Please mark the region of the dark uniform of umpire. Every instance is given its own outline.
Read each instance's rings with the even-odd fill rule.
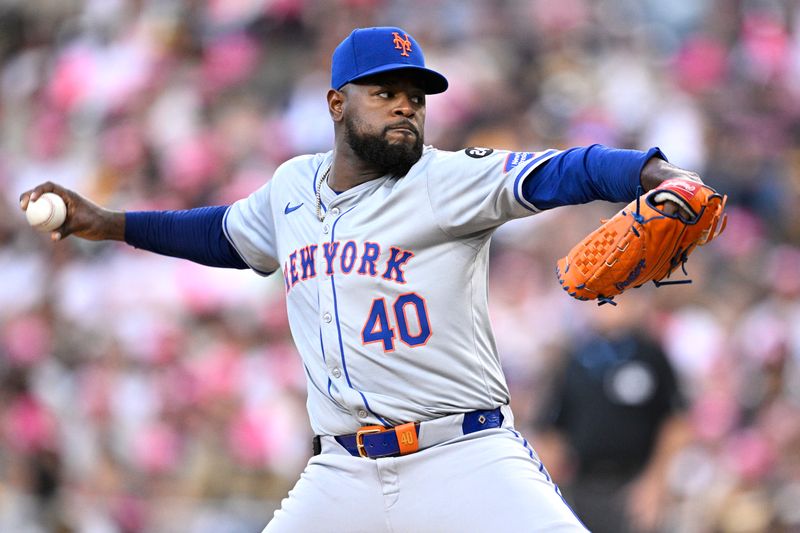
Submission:
[[[557,378],[554,392],[545,412],[544,427],[557,430],[569,445],[575,468],[572,479],[563,488],[565,497],[586,526],[595,533],[611,532],[618,533],[637,531],[629,521],[626,506],[626,486],[643,471],[651,457],[660,430],[667,419],[683,410],[685,405],[674,371],[659,345],[637,329],[626,328],[602,332],[592,331],[568,347],[561,375]]]

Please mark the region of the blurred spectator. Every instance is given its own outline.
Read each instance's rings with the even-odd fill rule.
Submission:
[[[554,477],[561,482],[564,495],[589,530],[598,533],[653,532],[663,523],[668,501],[667,471],[674,456],[688,441],[689,429],[685,414],[686,403],[674,370],[657,341],[647,330],[647,310],[641,298],[626,294],[626,306],[616,309],[595,309],[584,329],[567,344],[549,404],[545,407],[541,430],[537,440],[537,449]]]

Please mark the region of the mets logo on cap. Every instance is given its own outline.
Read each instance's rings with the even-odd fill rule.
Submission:
[[[412,44],[407,34],[405,32],[401,38],[400,33],[395,31],[396,32],[392,32],[393,37],[393,42],[395,49],[401,50],[400,56],[409,57],[409,54],[412,50]]]
[[[331,65],[331,87],[338,91],[346,84],[370,76],[402,69],[406,75],[411,73],[427,94],[436,94],[445,91],[448,86],[446,78],[441,74],[426,67],[423,50],[414,37],[401,28],[395,27],[356,28],[334,50]]]

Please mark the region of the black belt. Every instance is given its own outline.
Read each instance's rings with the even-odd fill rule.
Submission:
[[[482,410],[465,413],[461,427],[451,435],[446,435],[444,439],[442,434],[438,431],[438,440],[434,442],[419,442],[420,426],[427,422],[409,423],[389,428],[381,426],[365,426],[361,428],[354,434],[335,436],[335,440],[351,454],[356,457],[379,458],[405,455],[450,439],[469,434],[482,430],[502,427],[503,417],[500,408],[489,410]],[[321,453],[321,436],[316,436],[312,439],[314,455]]]

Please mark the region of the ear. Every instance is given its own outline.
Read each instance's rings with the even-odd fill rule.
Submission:
[[[343,114],[343,108],[346,97],[345,93],[334,89],[330,89],[327,94],[327,98],[329,113],[334,122],[338,122],[342,120]]]

